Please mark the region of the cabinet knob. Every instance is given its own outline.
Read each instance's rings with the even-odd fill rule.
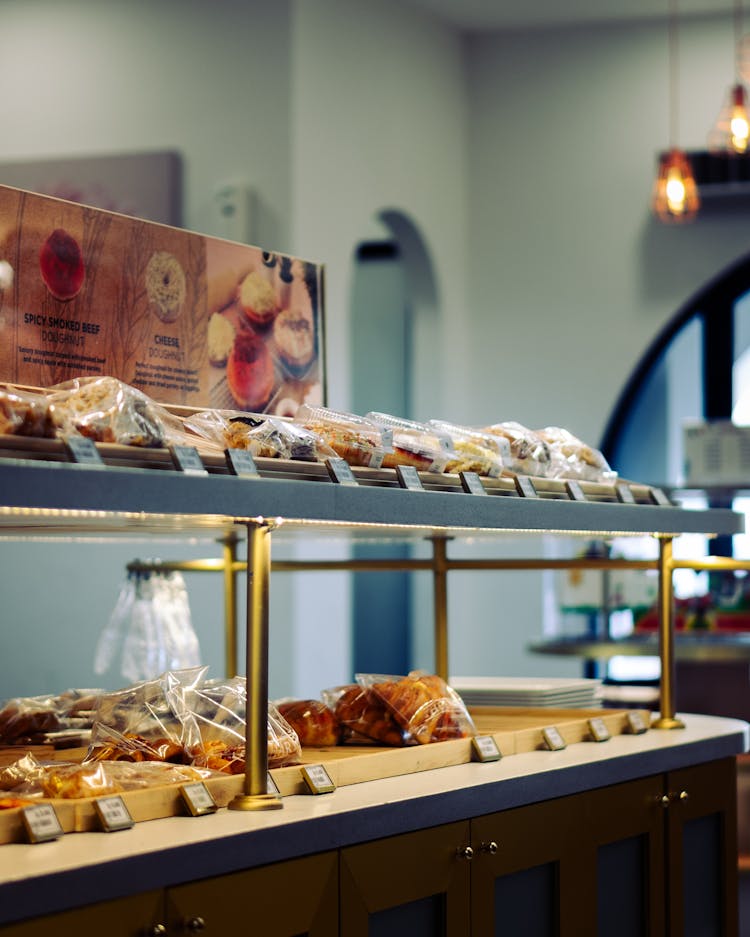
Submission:
[[[161,923],[157,923],[145,932],[147,937],[164,937],[167,933],[167,929],[165,925]]]
[[[498,845],[494,840],[489,842],[482,842],[480,846],[480,851],[486,854],[493,855],[497,854],[498,850]]]
[[[469,861],[473,859],[474,855],[474,851],[471,846],[467,845],[468,846],[458,847],[456,853],[457,857]]]
[[[663,794],[658,800],[662,807],[666,809],[669,805],[671,799],[669,794]]]
[[[689,799],[689,793],[685,790],[681,790],[678,796],[679,801],[684,803],[688,801]]]
[[[184,927],[187,932],[191,934],[197,934],[206,929],[206,921],[201,916],[196,916],[188,919],[184,922]]]

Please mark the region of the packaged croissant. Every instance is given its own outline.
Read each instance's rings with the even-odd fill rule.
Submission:
[[[341,725],[335,714],[324,701],[314,699],[285,699],[274,701],[278,711],[296,733],[302,747],[325,747],[338,745],[341,740]]]
[[[423,744],[473,736],[476,732],[473,722],[460,696],[439,676],[418,670],[403,676],[389,676],[373,674],[357,674],[356,679],[360,685],[369,689],[386,705],[409,738]]]
[[[78,690],[70,689],[61,694],[11,699],[5,702],[0,709],[0,746],[12,746],[26,744],[52,744],[56,747],[68,747],[72,745],[85,744],[93,722],[93,711],[99,696],[104,692],[100,690]]]
[[[442,473],[450,461],[456,457],[451,448],[449,436],[428,425],[384,413],[371,411],[365,417],[380,427],[390,431],[392,435],[391,451],[385,453],[382,463],[383,467],[394,467],[398,465],[409,465],[425,472]]]
[[[78,434],[96,441],[143,447],[164,447],[170,428],[179,431],[179,420],[139,390],[113,377],[98,376],[77,378],[51,387],[47,393],[59,435]]]
[[[618,474],[612,470],[601,452],[583,442],[567,430],[559,427],[550,426],[536,432],[545,441],[550,451],[550,465],[548,476],[554,478],[596,481],[607,481],[615,479]]]
[[[12,387],[0,388],[0,434],[4,434],[31,437],[52,438],[57,434],[50,404],[45,395],[28,392]]]
[[[483,432],[506,439],[510,446],[510,462],[506,467],[505,471],[511,474],[526,475],[540,477],[547,477],[550,467],[551,455],[548,443],[536,433],[519,423],[511,421],[492,424],[483,428]]]
[[[245,677],[237,676],[226,680],[207,681],[191,692],[177,686],[171,696],[172,707],[183,726],[183,740],[191,755],[191,764],[235,774],[245,771],[246,703],[247,698]],[[281,715],[273,704],[268,702],[267,748],[269,768],[301,763],[301,746],[296,733]]]
[[[511,464],[510,444],[507,438],[469,427],[438,420],[430,420],[428,425],[449,438],[451,447],[455,455],[445,467],[444,472],[449,473],[471,471],[483,476],[494,477],[501,476],[506,465]]]
[[[336,717],[340,725],[349,732],[344,741],[358,741],[361,737],[388,746],[399,747],[406,744],[406,735],[390,710],[370,688],[354,683],[324,690],[321,695]]]
[[[335,451],[325,444],[314,432],[293,422],[271,417],[260,419],[238,411],[208,410],[186,417],[183,425],[200,437],[212,443],[220,450],[231,448],[247,450],[258,458],[276,458],[309,461],[321,461],[336,455]]]
[[[379,426],[370,420],[350,413],[337,411],[322,407],[314,407],[304,404],[299,409],[294,419],[295,423],[313,432],[340,457],[350,465],[380,468],[386,455],[391,452],[392,432],[385,427]]]
[[[105,760],[139,762],[146,761],[168,761],[178,763],[190,762],[189,748],[193,738],[186,738],[185,727],[175,710],[175,699],[188,700],[196,693],[207,671],[207,667],[195,667],[180,671],[168,671],[155,680],[145,681],[101,696],[96,707],[90,745],[85,757],[84,762]]]

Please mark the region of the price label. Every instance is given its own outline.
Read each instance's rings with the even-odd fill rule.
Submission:
[[[538,498],[538,494],[531,479],[527,476],[517,475],[514,481],[517,493],[522,497],[533,499]]]
[[[569,480],[565,482],[565,490],[571,500],[578,502],[586,502],[586,497],[578,481],[574,480]]]
[[[349,465],[344,459],[338,458],[331,458],[326,460],[326,465],[330,476],[333,481],[338,484],[348,486],[357,486],[357,481],[353,474]]]
[[[475,760],[482,762],[490,762],[499,760],[501,757],[501,753],[493,736],[489,735],[477,736],[472,738],[472,752]]]
[[[64,438],[63,442],[71,461],[93,467],[104,468],[104,463],[98,450],[94,442],[90,438],[77,436],[69,436]]]
[[[635,504],[635,498],[631,489],[630,486],[623,482],[621,482],[616,484],[615,489],[618,500],[622,503],[627,504]]]
[[[94,807],[103,830],[109,832],[130,828],[135,824],[120,794],[94,799]]]
[[[169,446],[173,462],[176,468],[180,471],[186,474],[197,475],[207,475],[208,473],[204,466],[199,454],[196,448],[191,446],[177,445]]]
[[[658,506],[672,506],[671,502],[663,490],[659,488],[650,488],[650,497],[654,504]]]
[[[216,812],[217,805],[208,789],[203,782],[193,782],[181,786],[180,791],[188,809],[192,816],[200,816]]]
[[[466,471],[464,472],[459,472],[459,476],[463,490],[469,494],[478,495],[488,495],[479,475],[476,472]]]
[[[303,766],[301,770],[303,778],[311,794],[321,794],[335,791],[335,785],[322,764]]]
[[[267,778],[266,789],[268,794],[274,794],[280,797],[280,791],[275,781],[270,772],[267,772]]]
[[[251,452],[247,450],[239,449],[226,449],[225,456],[229,469],[234,475],[242,477],[260,477],[257,467]]]
[[[543,729],[542,730],[543,741],[547,749],[551,751],[561,750],[566,748],[566,743],[562,736],[557,728],[553,726],[550,726]]]
[[[400,487],[405,489],[414,490],[424,490],[421,480],[417,471],[416,467],[405,465],[396,465],[396,473]]]
[[[30,843],[38,843],[57,839],[64,833],[54,808],[49,804],[37,804],[22,809],[22,818]]]
[[[648,730],[648,726],[641,713],[636,711],[632,711],[627,713],[626,717],[629,730],[632,734],[643,734]]]
[[[588,727],[592,737],[595,742],[602,742],[606,741],[611,737],[608,729],[604,721],[601,717],[588,719]]]

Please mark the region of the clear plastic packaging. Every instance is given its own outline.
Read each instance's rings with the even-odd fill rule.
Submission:
[[[315,699],[294,699],[292,700],[277,700],[275,704],[278,711],[296,733],[302,747],[325,747],[338,745],[341,740],[341,726],[334,713],[325,702]]]
[[[326,704],[331,708],[339,722],[350,734],[344,741],[368,740],[389,746],[400,747],[407,743],[404,731],[396,721],[394,715],[372,690],[365,686],[355,683],[324,690],[321,695]]]
[[[207,681],[188,693],[178,687],[170,696],[173,709],[183,726],[183,738],[190,753],[193,764],[233,774],[245,772],[246,702],[246,682],[244,677],[237,676],[227,680]],[[268,767],[278,767],[301,763],[301,747],[296,733],[281,715],[273,704],[268,702],[267,741]]]
[[[99,638],[95,652],[94,669],[97,674],[104,674],[121,654],[121,675],[133,682],[150,679],[166,671],[183,669],[198,666],[201,658],[199,641],[193,626],[187,590],[183,576],[177,571],[143,570],[137,568],[129,571],[122,586],[112,613]]]
[[[439,676],[421,671],[413,671],[405,676],[389,676],[373,674],[356,674],[358,684],[371,690],[391,711],[396,721],[404,730],[409,738],[423,744],[473,736],[476,732],[473,722],[460,696]]]
[[[227,448],[249,450],[254,456],[264,458],[277,458],[310,461],[321,461],[337,454],[313,432],[295,423],[273,417],[257,419],[239,411],[208,410],[184,418],[184,425],[198,436],[209,441],[222,451]]]
[[[373,411],[368,413],[365,418],[392,433],[391,451],[384,454],[383,467],[394,467],[398,465],[412,465],[420,471],[442,473],[449,462],[455,458],[455,454],[452,450],[448,436],[427,425],[388,414]]]
[[[490,434],[473,428],[438,420],[430,420],[428,425],[448,437],[455,455],[447,464],[444,471],[448,473],[453,473],[473,471],[480,475],[490,477],[499,477],[510,462],[510,442],[504,437]]]
[[[113,377],[100,376],[87,378],[77,378],[52,387],[48,390],[48,398],[53,410],[53,415],[60,435],[79,434],[95,441],[145,447],[162,447],[171,428],[179,431],[179,420],[139,390]]]
[[[62,694],[11,699],[5,702],[0,710],[0,746],[11,746],[29,744],[52,744],[62,748],[66,740],[61,736],[69,736],[71,744],[81,740],[81,744],[86,744],[86,737],[93,722],[93,711],[103,690],[69,690]]]
[[[541,477],[546,477],[549,471],[551,458],[549,446],[538,434],[517,422],[510,421],[492,424],[483,428],[483,432],[496,436],[507,439],[510,446],[510,461],[505,470],[505,473]]]
[[[0,788],[21,797],[64,799],[90,798],[153,787],[203,780],[216,775],[209,770],[188,766],[152,762],[137,764],[122,762],[99,762],[80,765],[66,762],[42,763],[29,754],[0,771]]]
[[[617,477],[617,473],[613,471],[600,451],[584,443],[567,430],[559,427],[547,427],[536,432],[548,446],[550,451],[550,462],[549,477],[556,478],[596,481],[610,481]]]
[[[380,427],[368,419],[344,412],[339,412],[323,407],[312,407],[304,403],[297,412],[294,422],[313,432],[340,457],[352,466],[381,467],[386,453],[391,451],[392,433],[385,428]]]
[[[4,389],[0,387],[0,434],[5,434],[30,437],[53,438],[57,433],[49,402],[44,395],[31,393],[15,388],[9,387]]]

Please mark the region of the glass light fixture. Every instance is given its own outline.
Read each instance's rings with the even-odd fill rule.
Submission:
[[[660,220],[666,223],[678,223],[692,220],[696,215],[700,206],[700,201],[690,161],[686,153],[677,147],[679,98],[678,91],[679,66],[677,36],[677,0],[670,0],[668,28],[669,46],[669,97],[670,149],[660,154],[657,178],[653,189],[652,206],[654,212]]]
[[[729,91],[726,101],[710,134],[708,142],[709,149],[741,154],[747,153],[750,142],[750,118],[748,114],[748,97],[746,89],[742,81],[744,48],[742,18],[742,0],[735,0],[734,13],[734,49],[735,81]]]

